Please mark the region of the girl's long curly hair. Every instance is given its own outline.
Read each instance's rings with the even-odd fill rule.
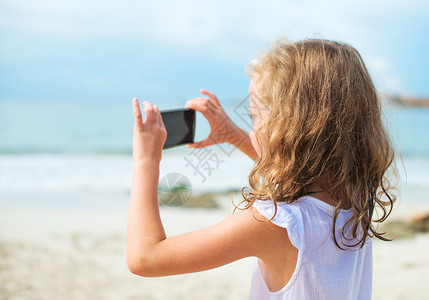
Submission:
[[[339,244],[335,235],[335,224],[341,208],[351,209],[353,214],[342,230],[342,236],[348,240],[358,240],[358,243],[343,245],[347,247],[363,246],[367,238],[374,236],[382,240],[390,240],[382,236],[373,223],[382,223],[390,214],[396,197],[392,192],[395,188],[387,174],[396,175],[393,146],[382,121],[381,102],[367,69],[358,51],[348,44],[324,40],[307,40],[294,42],[284,39],[277,39],[268,49],[246,66],[246,72],[251,76],[257,74],[264,78],[264,83],[259,96],[269,111],[263,125],[255,130],[255,136],[261,148],[261,158],[249,174],[249,183],[253,191],[246,194],[241,190],[247,209],[257,199],[273,201],[277,213],[277,202],[291,203],[307,194],[309,185],[322,182],[327,183],[324,187],[336,204],[334,211],[332,233],[337,246],[344,250]],[[346,238],[345,227],[351,230],[352,238]],[[373,219],[374,211],[383,213],[377,219]]]

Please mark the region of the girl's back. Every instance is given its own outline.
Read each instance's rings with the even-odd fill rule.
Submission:
[[[371,299],[372,271],[372,241],[370,237],[363,247],[343,250],[339,249],[335,243],[332,234],[332,224],[334,207],[314,197],[305,196],[290,204],[284,203],[277,203],[277,212],[271,222],[286,229],[290,241],[298,250],[298,257],[292,277],[284,287],[275,291],[270,291],[263,274],[267,274],[265,264],[256,259],[252,281],[250,299]],[[271,201],[263,201],[257,200],[253,205],[261,215],[268,219],[272,218],[275,209]],[[341,210],[336,223],[337,237],[341,236],[341,231],[345,223],[353,213],[349,210]],[[357,243],[358,239],[344,240],[347,245]]]
[[[294,43],[280,40],[247,67],[248,74],[252,77],[249,87],[249,112],[255,122],[250,133],[235,127],[222,108],[216,96],[210,92],[201,90],[211,98],[195,98],[188,107],[202,112],[207,118],[212,129],[208,138],[192,145],[197,148],[225,142],[231,143],[255,160],[256,164],[249,175],[250,193],[242,194],[245,204],[242,212],[234,214],[216,225],[177,236],[167,238],[159,215],[157,192],[162,147],[167,135],[159,110],[148,102],[144,103],[147,114],[144,124],[137,100],[133,104],[135,120],[133,147],[134,170],[127,233],[127,263],[133,273],[144,276],[161,276],[195,272],[215,268],[245,257],[258,257],[251,288],[251,299],[370,299],[372,282],[372,236],[386,240],[373,224],[383,222],[390,214],[395,198],[390,192],[392,186],[387,174],[394,160],[394,151],[382,121],[380,100],[367,70],[358,51],[347,44],[322,40],[307,40]],[[229,135],[220,132],[227,128],[234,128]],[[375,208],[379,219],[372,219]]]

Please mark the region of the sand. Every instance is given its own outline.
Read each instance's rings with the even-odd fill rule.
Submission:
[[[37,207],[13,205],[3,205],[0,209],[0,299],[248,299],[253,259],[249,258],[212,270],[185,275],[155,278],[143,278],[132,274],[128,271],[125,261],[125,240],[127,209],[127,199],[124,195],[119,203],[113,206],[73,207]],[[374,240],[374,264],[373,299],[429,299],[427,283],[429,276],[429,234],[422,233],[388,243]],[[225,218],[231,212],[224,195],[218,198],[222,205],[220,209],[212,209],[169,207],[161,207],[161,215],[166,231],[169,236],[211,225]],[[409,206],[402,204],[395,211],[392,219],[401,219],[406,220],[415,212],[429,211],[429,206]]]

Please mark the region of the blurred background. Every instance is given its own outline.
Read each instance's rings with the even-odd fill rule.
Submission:
[[[202,299],[238,299],[247,297],[250,281],[251,262],[243,261],[212,271],[160,279],[139,279],[127,272],[125,262],[125,225],[132,170],[132,117],[131,100],[134,96],[158,105],[161,110],[184,107],[187,100],[202,96],[199,92],[201,87],[215,93],[235,123],[250,132],[250,124],[237,112],[246,100],[250,78],[244,71],[245,65],[271,42],[280,36],[295,40],[310,38],[323,38],[349,43],[360,52],[382,97],[386,124],[396,144],[400,174],[398,206],[394,209],[392,225],[399,238],[393,242],[374,244],[374,299],[423,299],[424,281],[429,275],[429,259],[422,249],[429,249],[427,230],[429,201],[426,190],[429,185],[429,38],[429,3],[425,1],[221,1],[67,1],[41,0],[37,1],[1,0],[0,5],[0,299],[52,299],[56,298],[85,299],[92,296],[101,299]],[[216,145],[206,148],[211,168],[198,171],[187,162],[199,156],[194,150],[180,147],[163,151],[160,177],[173,172],[183,174],[191,183],[192,193],[204,202],[208,198],[216,204],[193,208],[162,207],[161,211],[168,235],[211,225],[231,213],[227,191],[248,185],[247,176],[254,163],[229,145]],[[204,139],[210,130],[207,121],[198,112],[196,140]]]

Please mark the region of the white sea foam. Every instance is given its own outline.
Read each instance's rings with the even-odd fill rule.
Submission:
[[[0,192],[24,192],[28,193],[41,192],[120,192],[129,192],[131,184],[133,163],[131,155],[91,155],[55,154],[30,154],[26,155],[0,155]],[[179,173],[185,175],[191,183],[194,192],[223,191],[237,186],[239,188],[247,183],[247,176],[252,168],[253,162],[237,150],[229,156],[212,146],[207,153],[202,150],[188,149],[184,151],[164,153],[160,166],[160,178],[170,173]],[[216,156],[221,163],[216,164]],[[208,167],[214,168],[209,172]],[[205,155],[205,161],[201,160]],[[191,165],[188,161],[192,161]]]
[[[126,195],[130,192],[133,165],[131,155],[88,155],[54,154],[30,154],[26,155],[0,155],[0,197],[19,195],[27,195],[38,201],[54,201],[46,198],[62,195],[94,194],[99,196],[117,194]],[[201,150],[190,149],[170,150],[164,152],[160,167],[160,179],[170,173],[181,173],[189,179],[193,193],[225,191],[233,188],[240,189],[244,186],[248,186],[248,176],[254,164],[251,160],[239,151],[235,150],[228,156],[216,146],[207,147],[208,152]],[[400,173],[400,188],[402,201],[421,202],[428,202],[427,189],[429,182],[429,158],[404,158],[405,172],[400,162],[398,162]],[[206,160],[199,163],[199,172],[195,167],[199,159],[205,156]],[[215,156],[221,161],[216,168]],[[194,168],[187,162],[193,160]],[[208,165],[214,169],[209,172],[207,169]]]

